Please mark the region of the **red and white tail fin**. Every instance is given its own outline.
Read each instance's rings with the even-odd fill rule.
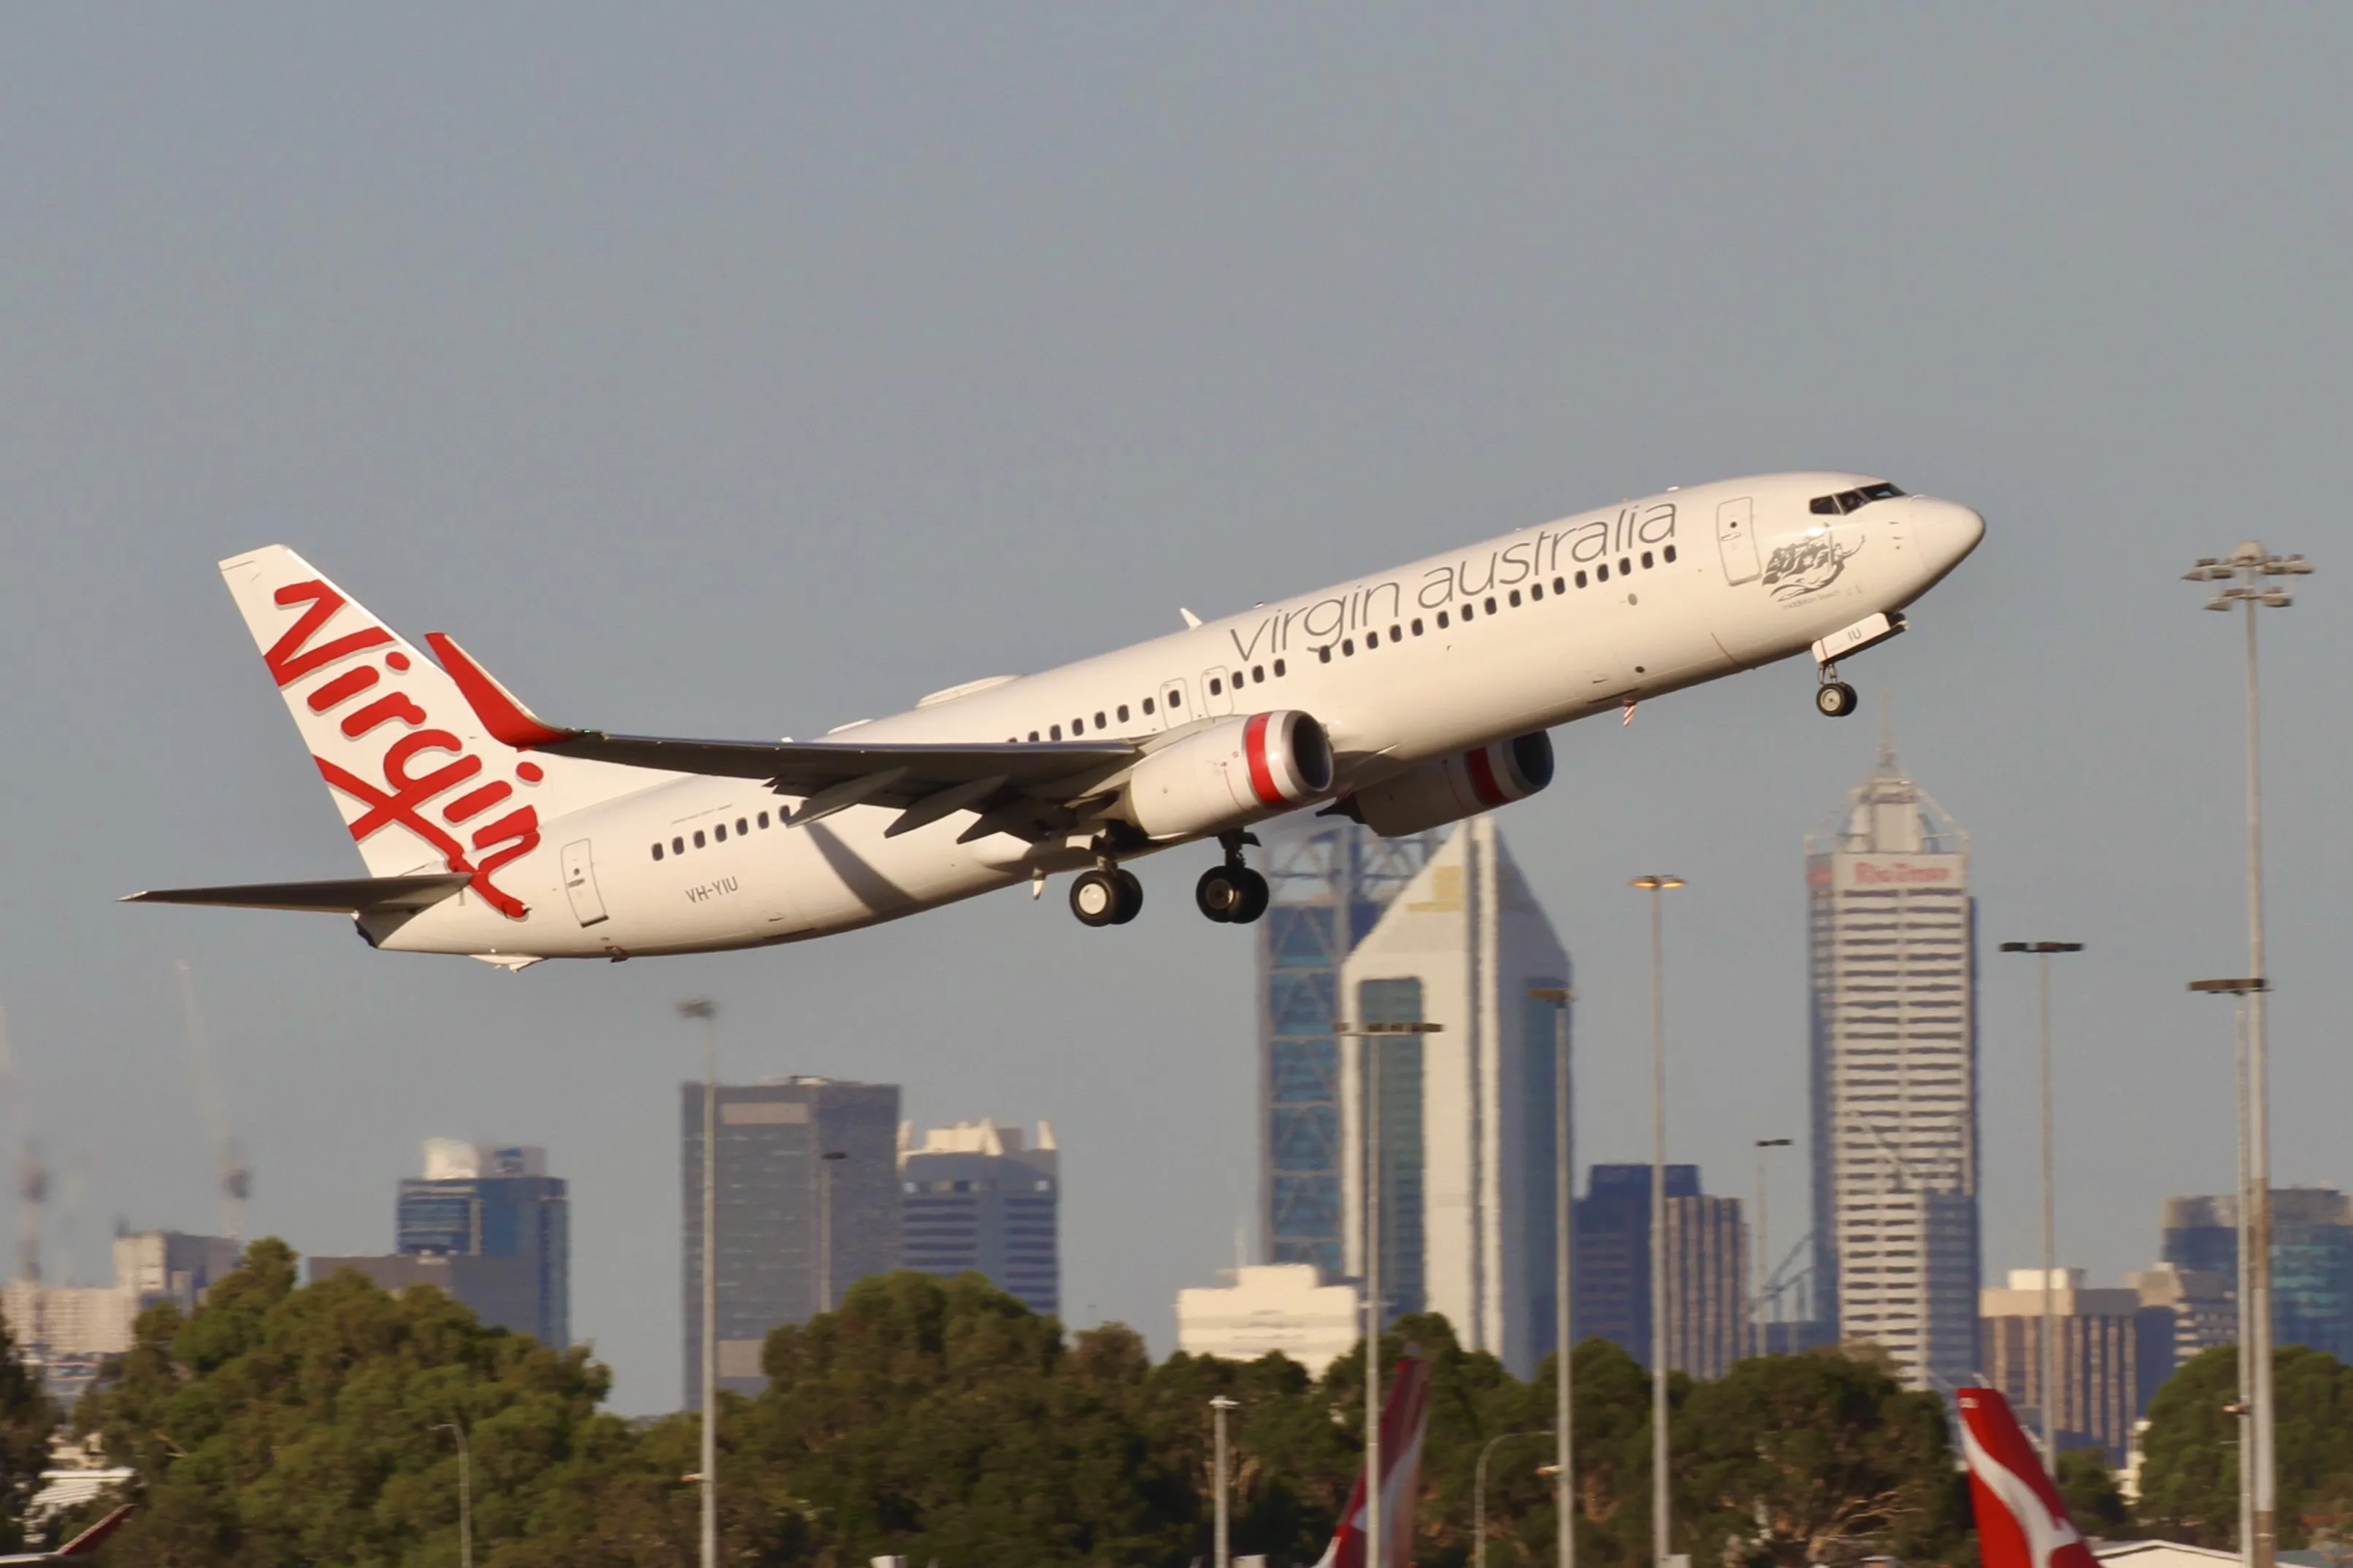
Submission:
[[[1396,1366],[1381,1421],[1382,1478],[1382,1568],[1409,1568],[1422,1455],[1428,1418],[1429,1363],[1410,1355]],[[1327,1550],[1315,1568],[1366,1568],[1366,1487],[1361,1472]]]
[[[2000,1392],[1989,1388],[1961,1388],[1957,1393],[1983,1568],[2095,1568],[2095,1561],[2069,1516],[2054,1485]]]
[[[513,919],[526,910],[493,879],[501,868],[539,847],[541,824],[572,810],[645,788],[661,775],[575,759],[527,755],[491,736],[453,679],[290,549],[272,545],[219,563],[226,582],[372,877],[448,870],[470,873],[472,889]]]

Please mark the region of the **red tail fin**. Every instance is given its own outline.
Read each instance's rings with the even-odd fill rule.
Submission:
[[[1429,1363],[1410,1355],[1396,1366],[1381,1421],[1383,1548],[1384,1568],[1409,1568],[1423,1447],[1428,1417]],[[1366,1568],[1366,1486],[1361,1472],[1319,1568]]]
[[[1963,1388],[1957,1391],[1983,1568],[2095,1568],[2095,1561],[2071,1520],[2058,1492],[2000,1392],[1989,1388]]]

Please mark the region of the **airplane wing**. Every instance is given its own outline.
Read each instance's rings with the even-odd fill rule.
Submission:
[[[111,1510],[54,1552],[0,1556],[0,1565],[42,1564],[66,1563],[93,1555],[103,1542],[136,1510],[136,1504],[123,1504]]]
[[[398,910],[422,910],[454,895],[472,879],[463,872],[140,891],[117,900],[360,914]]]
[[[429,633],[426,639],[491,736],[509,746],[655,770],[760,780],[782,795],[806,797],[788,821],[796,826],[859,805],[900,805],[903,814],[888,831],[900,834],[966,808],[983,814],[964,838],[997,831],[1050,830],[1047,817],[1084,799],[1142,756],[1142,748],[1124,742],[1021,743],[860,744],[853,742],[754,742],[632,736],[548,725],[523,705],[445,633]]]

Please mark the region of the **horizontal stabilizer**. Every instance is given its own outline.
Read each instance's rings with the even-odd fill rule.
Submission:
[[[472,879],[469,874],[453,872],[419,875],[151,890],[128,895],[119,901],[180,904],[357,914],[427,909],[456,894]]]

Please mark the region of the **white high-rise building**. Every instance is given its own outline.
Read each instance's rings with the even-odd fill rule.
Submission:
[[[1489,816],[1465,821],[1421,868],[1342,965],[1337,1007],[1350,1023],[1436,1023],[1440,1032],[1349,1040],[1341,1060],[1343,1242],[1348,1269],[1364,1277],[1366,1045],[1376,1051],[1380,1136],[1382,1294],[1387,1316],[1425,1310],[1444,1313],[1465,1348],[1489,1350],[1524,1377],[1552,1350],[1554,1258],[1554,1005],[1530,998],[1529,989],[1568,985],[1570,962],[1504,846]]]
[[[1187,1353],[1248,1362],[1277,1352],[1302,1364],[1311,1376],[1320,1378],[1331,1363],[1354,1349],[1362,1339],[1360,1296],[1352,1286],[1324,1283],[1318,1269],[1309,1263],[1237,1267],[1231,1286],[1182,1289],[1177,1300],[1178,1349]]]
[[[1979,1277],[1974,924],[1967,837],[1935,801],[1900,772],[1886,747],[1845,808],[1807,837],[1810,953],[1812,1148],[1814,1176],[1814,1296],[1825,1326],[1841,1340],[1872,1340],[1890,1352],[1911,1387],[1946,1389],[1969,1380],[1976,1359]]]

